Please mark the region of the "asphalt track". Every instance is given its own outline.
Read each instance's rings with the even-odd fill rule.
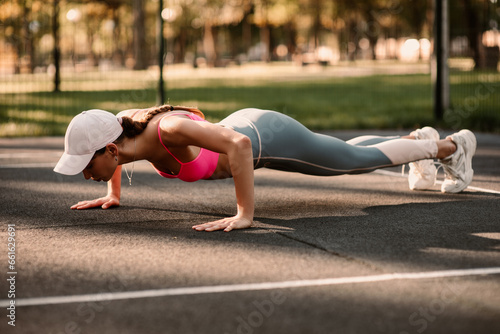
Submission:
[[[233,181],[204,181],[193,183],[162,179],[145,163],[136,164],[132,186],[123,182],[121,207],[115,209],[72,211],[69,206],[80,200],[98,197],[106,193],[106,185],[83,180],[82,176],[68,177],[55,174],[52,169],[62,150],[63,138],[0,139],[1,244],[0,265],[3,278],[0,282],[0,333],[420,333],[500,333],[500,136],[478,133],[478,151],[474,160],[475,180],[462,194],[441,194],[438,185],[427,191],[409,191],[406,180],[396,168],[368,174],[324,178],[264,170],[256,171],[256,209],[255,228],[231,232],[194,232],[190,226],[235,213]],[[15,233],[15,268],[8,268],[8,224]],[[12,310],[8,310],[11,301],[15,301],[15,328],[8,324]],[[345,140],[361,133],[333,132]],[[15,297],[8,298],[9,291],[15,291]]]

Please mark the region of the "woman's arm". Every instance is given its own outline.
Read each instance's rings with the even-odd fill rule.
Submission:
[[[168,122],[163,121],[160,126],[162,133],[162,140],[172,146],[186,146],[191,145],[196,146],[227,155],[230,172],[234,180],[235,190],[237,202],[237,214],[233,217],[226,218],[212,222],[194,226],[193,229],[200,231],[208,231],[219,230],[230,231],[234,229],[248,228],[252,224],[254,212],[254,178],[253,159],[251,142],[248,137],[229,129],[205,122],[195,122],[181,118],[168,118]]]
[[[241,138],[237,138],[231,146],[231,150],[227,152],[230,168],[234,181],[237,204],[237,216],[227,218],[207,223],[193,226],[193,229],[200,231],[206,231],[223,230],[228,232],[234,229],[240,229],[250,227],[253,221],[254,211],[254,176],[252,150],[250,139],[243,135]]]
[[[107,184],[108,188],[108,192],[106,196],[93,200],[81,201],[71,207],[71,209],[76,209],[80,210],[85,209],[97,207],[101,206],[103,210],[113,206],[119,206],[120,202],[121,182],[121,176],[122,166],[118,165],[112,177]]]

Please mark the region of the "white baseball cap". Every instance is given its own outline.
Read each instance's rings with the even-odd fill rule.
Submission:
[[[73,118],[68,127],[65,136],[65,149],[63,154],[54,169],[55,172],[67,175],[75,175],[83,171],[90,161],[97,150],[104,148],[107,144],[111,143],[119,137],[123,130],[119,119],[113,114],[103,110],[93,109],[82,112]]]

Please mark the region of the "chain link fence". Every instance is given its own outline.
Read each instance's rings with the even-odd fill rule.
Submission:
[[[163,55],[166,97],[175,99],[174,103],[199,104],[202,109],[203,82],[211,88],[216,83],[239,85],[256,79],[276,81],[277,75],[292,80],[322,80],[322,77],[383,74],[419,74],[430,78],[429,64],[432,51],[432,0],[401,1],[366,1],[354,3],[346,0],[323,1],[185,0],[153,1],[131,0],[74,1],[6,0],[0,4],[0,136],[29,135],[61,135],[72,116],[83,109],[100,108],[115,112],[128,108],[145,107],[157,104],[159,35],[167,50]],[[451,106],[440,125],[455,128],[467,126],[495,132],[500,128],[498,110],[500,103],[499,51],[500,37],[498,30],[500,8],[496,0],[462,0],[450,2],[450,84]],[[198,86],[199,90],[192,90],[189,97],[169,91]],[[426,114],[431,113],[431,89],[424,103]],[[163,21],[162,32],[158,28],[159,13]],[[209,109],[221,109],[211,102]]]

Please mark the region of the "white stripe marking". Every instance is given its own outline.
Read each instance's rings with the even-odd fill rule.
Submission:
[[[464,269],[408,273],[397,273],[363,276],[290,281],[254,283],[229,285],[170,288],[138,291],[118,292],[102,293],[82,295],[29,298],[19,298],[15,300],[16,307],[31,306],[38,306],[58,304],[77,303],[131,299],[165,297],[163,296],[178,296],[249,291],[322,286],[333,285],[354,284],[398,280],[413,280],[439,278],[467,276],[482,275],[500,274],[500,267],[493,267],[489,268]],[[11,300],[0,300],[0,307],[8,307]]]
[[[402,174],[398,172],[395,172],[383,170],[377,170],[373,172],[373,173],[390,176],[406,178],[409,176],[406,174]],[[465,189],[471,190],[475,190],[476,191],[489,193],[496,194],[500,194],[500,191],[497,191],[489,189],[471,186],[469,186]],[[442,184],[443,182],[438,180],[437,182],[436,180],[436,184]]]

